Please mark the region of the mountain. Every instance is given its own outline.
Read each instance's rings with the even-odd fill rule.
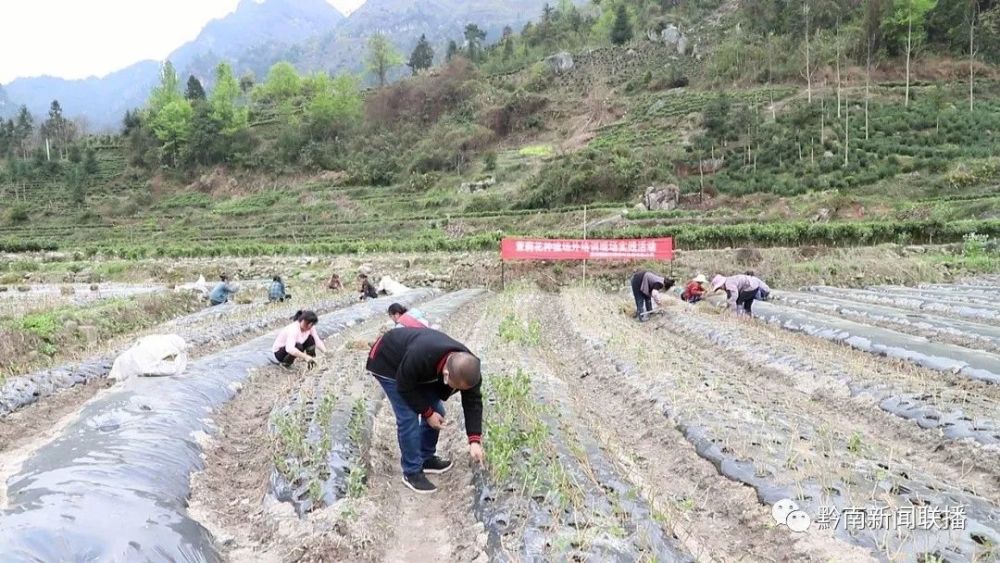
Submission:
[[[508,25],[518,28],[539,16],[547,0],[368,0],[334,30],[283,50],[274,45],[264,48],[259,47],[245,53],[236,64],[252,71],[259,77],[274,63],[282,60],[291,62],[301,71],[356,72],[363,71],[367,40],[375,32],[385,33],[406,58],[421,35],[425,34],[434,47],[438,57],[442,57],[448,40],[455,40],[461,45],[464,41],[464,31],[467,24],[474,23],[487,32],[487,43],[495,42],[500,36],[503,28]],[[405,74],[405,66],[395,71],[397,76]]]
[[[0,118],[7,118],[12,116],[16,110],[14,102],[11,101],[2,85],[0,85]]]
[[[325,0],[242,0],[233,13],[208,23],[194,40],[175,50],[169,57],[184,83],[191,73],[210,85],[214,69],[220,61],[228,61],[237,73],[252,72],[261,80],[273,64],[282,60],[291,62],[301,71],[358,71],[362,69],[367,37],[378,31],[385,32],[404,55],[408,55],[422,33],[428,35],[440,58],[449,39],[462,43],[465,26],[472,22],[487,31],[487,43],[496,41],[505,25],[518,27],[538,16],[547,0],[369,0],[346,18]],[[144,61],[105,77],[71,80],[47,77],[17,79],[6,87],[11,100],[26,104],[35,116],[45,115],[53,99],[58,99],[69,118],[83,116],[93,131],[117,128],[125,111],[142,105],[158,77],[158,62]],[[405,69],[401,67],[396,74],[401,75]]]
[[[196,39],[180,47],[169,56],[185,82],[189,72],[208,80],[220,60],[233,60],[248,49],[271,45],[279,46],[283,53],[290,45],[328,31],[344,20],[344,16],[324,0],[242,0],[233,14],[208,22]],[[59,100],[69,118],[84,117],[91,130],[97,131],[117,128],[125,111],[142,105],[159,77],[159,62],[142,61],[105,77],[69,80],[47,76],[17,79],[6,86],[9,98],[26,105],[33,114],[40,116],[47,112],[52,100]]]
[[[53,100],[58,100],[69,118],[83,117],[89,129],[95,131],[118,127],[121,117],[125,111],[142,104],[158,77],[159,63],[152,61],[143,61],[101,78],[94,77],[78,80],[69,80],[47,76],[25,79],[17,79],[6,86],[9,98],[26,105],[31,113],[38,117],[46,115]]]
[[[169,56],[175,67],[189,73],[206,78],[210,77],[215,66],[223,60],[237,63],[244,53],[260,48],[286,49],[290,45],[329,32],[346,18],[325,0],[242,0],[235,12],[223,18],[211,21],[203,29],[196,39],[179,48]]]

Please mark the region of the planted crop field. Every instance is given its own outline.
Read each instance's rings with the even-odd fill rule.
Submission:
[[[576,286],[555,294],[521,284],[503,291],[421,289],[358,304],[350,295],[310,295],[291,305],[240,304],[178,317],[147,332],[181,334],[193,344],[186,374],[168,378],[141,378],[114,386],[104,382],[112,349],[83,363],[8,379],[0,445],[0,538],[5,560],[72,560],[84,553],[93,560],[231,561],[843,561],[988,562],[1000,559],[1000,312],[993,299],[1000,279],[978,278],[964,283],[848,290],[823,286],[776,292],[770,302],[756,304],[754,321],[725,314],[711,301],[692,306],[671,300],[645,324],[623,315],[626,294]],[[470,462],[459,397],[448,400],[438,453],[456,461],[450,473],[429,476],[439,491],[419,496],[402,485],[393,409],[364,367],[371,343],[387,328],[386,308],[393,300],[419,309],[440,329],[467,345],[483,361],[485,467]],[[315,368],[280,369],[268,360],[274,330],[303,305],[316,309],[329,352]],[[31,383],[42,391],[16,396]]]

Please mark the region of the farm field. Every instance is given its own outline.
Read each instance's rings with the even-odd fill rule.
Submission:
[[[350,293],[301,292],[294,303],[266,306],[255,289],[238,304],[177,315],[141,333],[177,333],[192,345],[186,374],[169,378],[143,378],[113,385],[106,379],[112,358],[133,337],[103,342],[100,352],[65,366],[9,376],[0,390],[0,542],[12,560],[63,560],[85,552],[99,559],[157,554],[170,561],[411,561],[420,559],[495,561],[603,560],[608,561],[910,561],[989,562],[1000,558],[1000,324],[994,300],[1000,277],[981,276],[947,283],[844,289],[826,285],[776,291],[772,301],[755,305],[755,321],[722,314],[714,301],[691,306],[672,300],[644,324],[621,313],[630,298],[618,288],[572,285],[554,293],[524,281],[490,291],[461,283],[358,303]],[[468,345],[484,362],[486,468],[471,465],[466,452],[460,403],[452,399],[439,451],[456,460],[455,470],[434,478],[440,489],[434,496],[416,496],[401,485],[393,415],[380,389],[363,368],[369,345],[386,326],[385,308],[394,301],[418,307],[446,332]],[[274,330],[302,306],[317,309],[330,352],[318,369],[283,371],[267,362]],[[97,516],[118,514],[113,526]]]

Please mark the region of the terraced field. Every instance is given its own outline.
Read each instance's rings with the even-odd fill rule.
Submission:
[[[158,329],[180,332],[198,345],[186,375],[100,388],[83,397],[58,387],[6,415],[0,463],[0,540],[7,560],[65,560],[84,554],[93,559],[199,561],[840,561],[988,562],[1000,559],[1000,406],[997,308],[993,301],[1000,279],[984,278],[957,285],[776,291],[774,301],[756,305],[756,321],[723,314],[714,303],[668,305],[648,323],[638,323],[621,314],[627,295],[577,287],[555,294],[522,285],[497,294],[471,289],[448,293],[420,290],[394,298],[416,306],[484,359],[486,468],[469,462],[458,399],[450,402],[439,452],[457,460],[452,472],[432,478],[441,488],[434,496],[415,496],[400,483],[394,419],[383,394],[363,368],[369,344],[385,326],[386,299],[356,305],[334,299],[316,304],[331,353],[319,369],[285,372],[267,362],[271,328],[289,311],[251,305],[181,318]],[[58,404],[44,425],[25,422]],[[95,515],[117,514],[113,527]]]

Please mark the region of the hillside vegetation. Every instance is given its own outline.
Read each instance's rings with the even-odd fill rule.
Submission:
[[[59,249],[124,256],[491,249],[500,234],[674,236],[687,248],[739,245],[855,244],[959,241],[972,233],[1000,236],[997,199],[1000,170],[1000,98],[997,93],[998,9],[996,3],[868,0],[606,1],[580,6],[565,1],[546,6],[533,23],[492,40],[473,24],[445,52],[399,53],[379,35],[370,38],[366,62],[377,84],[406,60],[416,76],[364,91],[356,75],[300,74],[291,64],[279,63],[260,81],[238,78],[227,64],[218,65],[211,89],[164,64],[160,84],[145,105],[126,115],[121,135],[76,138],[56,107],[41,125],[24,114],[0,126],[2,217],[0,244],[6,250]],[[668,185],[679,189],[676,209],[636,210],[646,187]]]

